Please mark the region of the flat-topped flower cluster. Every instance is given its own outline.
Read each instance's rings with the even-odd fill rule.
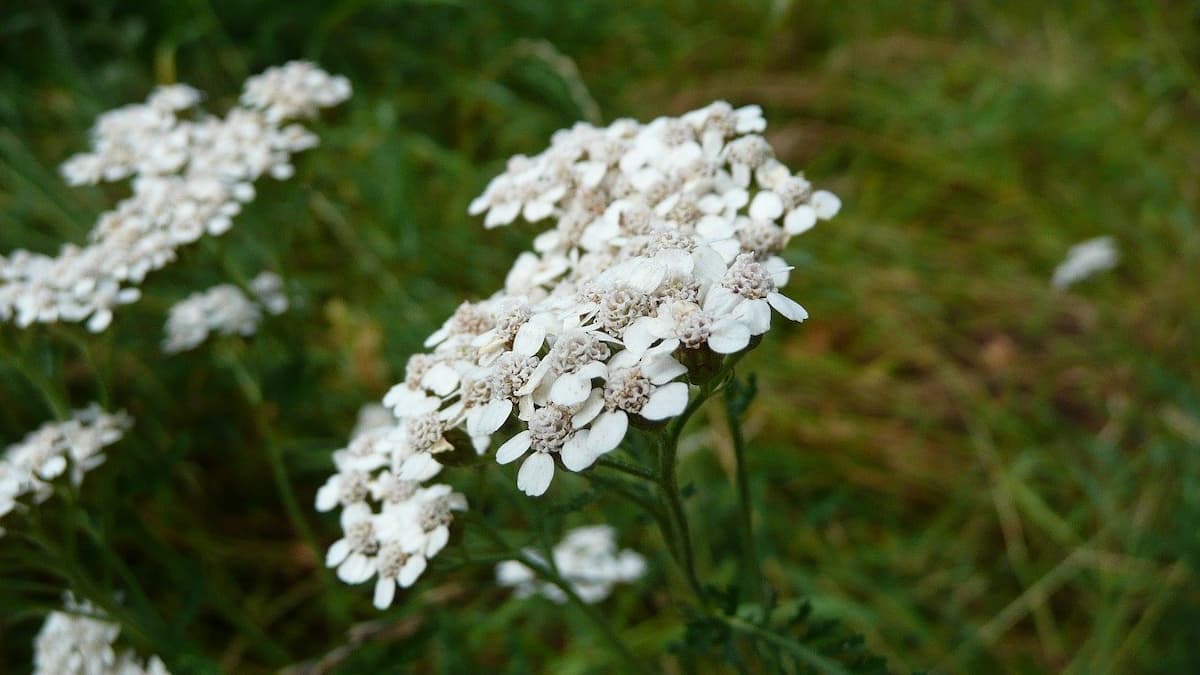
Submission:
[[[67,474],[72,484],[79,487],[86,473],[102,464],[106,459],[103,449],[119,440],[132,424],[131,418],[123,412],[107,413],[95,403],[86,408],[74,411],[70,419],[60,422],[49,422],[30,433],[20,442],[10,445],[0,459],[0,518],[16,508],[18,499],[31,494],[35,502],[44,502],[53,492],[52,481]]]
[[[99,217],[85,245],[66,244],[55,257],[20,249],[0,258],[0,320],[12,320],[24,328],[36,322],[84,322],[93,333],[106,330],[117,306],[138,300],[145,275],[174,261],[178,249],[207,235],[219,235],[231,229],[232,220],[255,195],[254,182],[265,173],[281,181],[293,175],[292,154],[317,146],[317,137],[299,124],[283,124],[286,120],[314,115],[318,109],[338,104],[350,95],[350,83],[343,77],[330,75],[306,62],[292,62],[247,80],[240,103],[221,117],[205,114],[197,107],[202,93],[184,84],[159,87],[143,104],[130,105],[102,114],[92,131],[92,151],[72,157],[62,165],[63,176],[72,186],[130,179],[133,194]]]
[[[352,559],[355,574],[343,574],[343,579],[364,581],[386,566],[390,575],[398,558],[381,559],[384,548],[392,544],[412,555],[426,535],[409,528],[418,543],[395,542],[381,535],[406,515],[388,504],[408,504],[420,490],[432,490],[449,500],[449,486],[414,487],[438,474],[446,459],[460,452],[485,454],[501,436],[494,459],[503,465],[522,459],[516,486],[531,497],[546,493],[557,470],[584,471],[621,444],[631,424],[654,425],[681,414],[689,402],[690,382],[703,380],[703,364],[747,349],[771,326],[772,311],[796,322],[807,318],[805,309],[782,293],[791,269],[779,255],[792,237],[837,214],[841,202],[778,161],[762,134],[766,124],[757,105],[737,109],[719,102],[676,118],[659,118],[647,124],[622,119],[603,129],[583,123],[555,134],[548,149],[535,157],[516,156],[469,207],[472,214],[485,214],[485,227],[507,225],[518,219],[552,224],[517,259],[501,291],[482,301],[465,303],[425,342],[430,351],[410,358],[404,378],[382,401],[396,416],[392,424],[359,437],[334,457],[338,468],[317,499],[321,511],[341,507],[346,537],[334,545],[329,562],[343,570]],[[435,551],[425,547],[419,568]]]
[[[249,284],[253,299],[235,285],[221,284],[204,291],[192,294],[171,307],[165,327],[166,335],[162,347],[166,353],[176,353],[192,349],[204,342],[210,334],[250,336],[256,332],[264,311],[275,316],[286,311],[289,303],[281,278],[270,272],[261,272]]]
[[[96,608],[86,601],[76,601],[68,592],[64,604],[64,611],[51,612],[47,617],[34,642],[34,675],[170,675],[166,666],[156,655],[143,662],[130,650],[117,651],[113,646],[120,633],[120,626],[104,617]]]

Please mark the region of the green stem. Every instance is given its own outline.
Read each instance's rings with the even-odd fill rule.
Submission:
[[[814,668],[819,672],[837,675],[848,675],[846,670],[835,662],[805,646],[797,642],[736,617],[724,617],[723,621],[734,630],[752,636],[786,652]]]
[[[678,485],[676,466],[677,442],[672,442],[663,445],[660,450],[660,486],[670,514],[673,519],[673,528],[682,557],[682,565],[690,587],[699,602],[707,608],[707,600],[696,570],[694,550],[691,539],[689,523]]]
[[[537,572],[545,579],[559,588],[577,609],[587,617],[600,631],[604,637],[632,671],[641,673],[648,672],[644,663],[637,658],[616,631],[593,606],[587,603],[574,589],[571,583],[551,568],[540,563],[531,557],[522,553],[517,557],[521,562]]]
[[[766,601],[761,564],[757,551],[753,528],[752,505],[749,478],[746,462],[746,444],[737,410],[729,391],[725,396],[727,422],[734,449],[741,533],[743,542],[743,578],[748,585],[752,585],[753,596],[761,602]]]
[[[40,370],[26,362],[24,355],[15,353],[0,345],[0,356],[11,365],[37,390],[51,410],[57,420],[62,421],[68,420],[71,415],[70,408],[64,397],[60,395],[49,379],[40,372]]]
[[[274,435],[270,423],[262,412],[262,392],[255,379],[235,353],[228,353],[226,360],[230,365],[246,399],[253,409],[253,418],[266,447],[266,454],[271,471],[272,479],[293,530],[301,539],[312,555],[325,588],[327,597],[331,599],[330,608],[340,621],[348,618],[347,608],[342,600],[338,585],[331,573],[322,563],[324,557],[315,535],[309,526],[300,507],[287,471],[283,450]]]
[[[657,477],[653,472],[635,464],[608,457],[600,457],[596,462],[596,466],[603,467],[645,480],[657,482]]]
[[[96,384],[98,401],[103,409],[110,410],[110,401],[109,390],[101,373],[98,362],[88,341],[78,335],[69,328],[63,328],[51,323],[50,328],[56,334],[72,344],[78,351],[88,365]]]
[[[678,483],[677,470],[678,445],[683,431],[689,420],[712,395],[724,387],[734,366],[740,358],[740,354],[727,358],[718,372],[700,388],[700,392],[689,403],[669,428],[665,437],[661,437],[658,445],[659,473],[657,478],[670,518],[671,538],[676,542],[678,558],[684,570],[689,586],[702,606],[707,610],[710,605],[697,572],[689,522]],[[668,535],[667,528],[664,528],[664,536]]]

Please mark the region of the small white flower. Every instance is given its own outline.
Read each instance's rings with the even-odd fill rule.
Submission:
[[[379,552],[380,542],[375,530],[375,515],[364,501],[347,505],[342,511],[340,521],[344,535],[329,547],[326,557],[326,567],[337,567],[337,577],[347,583],[354,584],[365,582],[374,574],[374,556]]]
[[[66,474],[73,485],[80,486],[86,473],[103,464],[106,459],[103,449],[118,441],[132,425],[132,420],[123,412],[112,414],[104,412],[96,403],[88,407],[73,412],[71,419],[61,422],[49,422],[29,434],[20,442],[10,445],[0,457],[0,517],[16,508],[17,500],[27,494],[32,494],[35,502],[45,501],[53,492],[50,482]]]
[[[778,287],[785,284],[789,268],[780,258],[773,258],[764,263],[759,263],[747,254],[741,254],[720,284],[711,288],[704,302],[704,311],[719,315],[728,315],[745,324],[753,336],[765,333],[770,327],[770,310],[773,308],[786,318],[798,322],[806,320],[808,315],[805,309],[779,292]]]
[[[680,415],[686,407],[690,395],[687,383],[671,381],[687,372],[685,367],[670,356],[679,343],[674,339],[640,353],[628,350],[617,354],[610,363],[610,374],[604,388],[604,411],[592,422],[583,452],[576,454],[563,453],[564,466],[576,472],[589,467],[599,456],[615,449],[624,438],[629,424],[629,414],[636,414],[650,421],[659,421]]]
[[[596,603],[606,599],[618,583],[631,583],[645,575],[646,566],[645,559],[633,550],[618,550],[615,539],[615,530],[607,525],[576,528],[568,533],[552,551],[555,568],[585,602]],[[496,578],[499,585],[513,587],[516,598],[540,594],[557,603],[565,603],[568,597],[556,586],[547,582],[539,582],[534,572],[526,564],[516,561],[505,561],[496,566]],[[532,550],[525,550],[524,554],[539,564],[546,564],[543,558]]]
[[[165,329],[167,336],[163,342],[163,350],[168,353],[176,353],[192,349],[205,341],[210,334],[250,336],[255,333],[261,320],[264,306],[250,299],[237,286],[223,284],[189,296],[171,307]],[[281,310],[286,309],[286,298],[281,296],[266,298],[273,308]],[[278,304],[282,297],[282,307]]]
[[[1115,241],[1112,237],[1106,236],[1088,240],[1070,247],[1066,258],[1054,271],[1052,284],[1055,288],[1062,289],[1087,278],[1099,272],[1114,268],[1119,261],[1120,257]]]
[[[64,610],[49,613],[34,641],[34,675],[170,675],[159,657],[154,656],[144,663],[133,652],[125,650],[118,653],[113,645],[120,633],[120,626],[104,617],[103,613],[89,603],[77,601],[68,592],[64,600]]]
[[[594,390],[580,406],[567,406],[552,404],[535,408],[528,421],[528,428],[512,437],[497,449],[496,459],[499,464],[508,464],[526,455],[518,474],[517,487],[530,496],[540,496],[548,489],[555,472],[555,464],[553,456],[561,453],[565,457],[572,457],[587,452],[587,426],[600,412],[603,407],[603,396],[599,390]]]

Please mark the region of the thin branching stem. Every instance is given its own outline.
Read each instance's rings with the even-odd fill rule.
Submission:
[[[724,617],[723,621],[732,629],[767,643],[791,655],[820,672],[832,675],[847,675],[847,671],[837,663],[822,655],[810,648],[796,641],[736,617]]]
[[[70,405],[48,378],[35,366],[28,363],[22,354],[12,352],[0,343],[0,358],[11,365],[38,391],[58,421],[66,421],[71,417]]]
[[[709,603],[697,571],[689,521],[678,482],[677,471],[677,458],[679,442],[686,424],[708,399],[723,388],[728,381],[733,368],[742,355],[738,354],[727,358],[716,374],[700,388],[699,392],[688,404],[682,413],[659,439],[658,449],[659,467],[658,482],[670,517],[673,533],[688,583],[698,602],[707,610]]]
[[[658,478],[655,473],[641,466],[609,457],[601,457],[596,462],[596,466],[604,467],[644,480],[656,482]]]
[[[725,408],[729,431],[734,450],[739,512],[739,520],[743,549],[743,578],[747,584],[752,586],[752,595],[761,602],[766,602],[763,574],[753,529],[753,511],[748,469],[746,459],[746,444],[739,417],[739,409],[734,399],[735,393],[727,388],[725,392]]]
[[[342,600],[339,586],[329,570],[322,564],[323,556],[321,548],[300,507],[287,470],[282,447],[276,438],[271,426],[262,409],[263,397],[257,382],[236,354],[230,353],[227,360],[245,397],[253,410],[253,418],[264,443],[273,481],[291,525],[317,563],[318,573],[325,587],[327,597],[333,600],[330,607],[340,621],[348,618],[347,608]]]

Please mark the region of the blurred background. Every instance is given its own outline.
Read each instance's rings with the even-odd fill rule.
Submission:
[[[94,0],[0,5],[0,249],[49,250],[79,240],[125,187],[67,189],[56,165],[86,147],[86,132],[99,112],[142,99],[155,84],[182,81],[208,92],[207,108],[223,112],[247,75],[297,57],[350,77],[355,96],[316,124],[323,146],[300,157],[296,179],[266,183],[230,234],[195,247],[144,285],[145,300],[119,313],[113,328],[95,339],[76,327],[0,330],[7,345],[65,385],[76,408],[99,396],[91,373],[103,374],[113,408],[127,408],[138,424],[83,491],[121,557],[136,571],[157,613],[155,644],[174,643],[177,670],[266,672],[356,643],[329,672],[606,672],[611,664],[585,625],[540,600],[506,604],[487,567],[434,569],[380,624],[366,591],[329,595],[312,552],[288,523],[262,447],[283,451],[300,506],[322,546],[336,537],[336,520],[314,514],[310,502],[363,404],[381,398],[408,358],[461,300],[490,295],[532,230],[485,231],[465,207],[511,154],[540,152],[553,131],[576,122],[675,115],[718,99],[764,106],[770,139],[785,162],[843,198],[842,215],[793,242],[791,295],[812,313],[804,325],[779,325],[746,362],[761,386],[748,423],[763,556],[773,584],[856,633],[897,672],[1200,673],[1200,248],[1200,7],[1184,2],[700,2],[303,0],[134,3]],[[296,305],[249,340],[231,339],[171,358],[158,350],[166,308],[189,293],[266,267],[284,275]],[[715,405],[708,424],[697,426],[682,470],[705,553],[733,545],[730,441]],[[61,603],[54,575],[33,583],[12,539],[0,539],[0,673],[24,672],[42,612]],[[602,605],[638,649],[655,654],[673,641],[650,579]],[[16,371],[0,363],[0,443],[13,443],[51,416]],[[1118,267],[1060,291],[1049,280],[1072,243],[1110,234],[1122,253]],[[622,546],[655,550],[645,523],[618,523]],[[119,574],[98,558],[82,570],[119,588]],[[242,377],[257,380],[263,405],[250,405]]]

